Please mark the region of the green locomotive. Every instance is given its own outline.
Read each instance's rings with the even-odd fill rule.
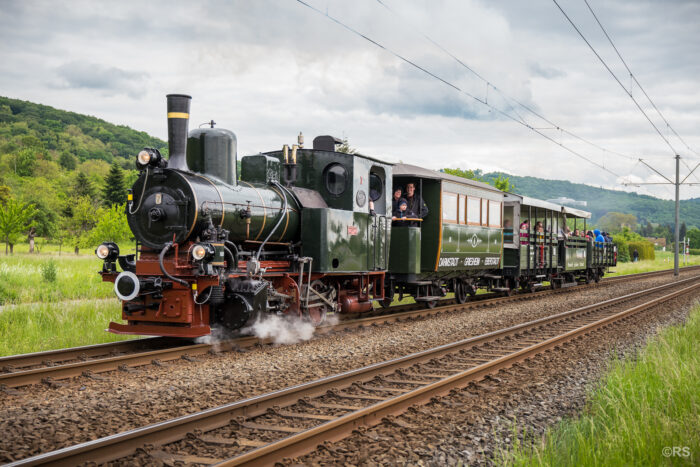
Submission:
[[[237,173],[237,141],[233,132],[213,127],[188,131],[190,96],[168,95],[168,161],[155,149],[146,148],[136,157],[140,175],[130,191],[126,217],[137,242],[136,254],[121,255],[117,244],[103,243],[95,254],[103,261],[102,280],[115,282],[115,292],[122,302],[123,323],[110,323],[109,331],[117,333],[189,337],[208,335],[214,325],[236,330],[267,314],[294,316],[320,325],[330,313],[358,313],[371,311],[375,302],[388,306],[397,292],[432,306],[447,293],[452,291],[461,303],[480,288],[510,293],[518,287],[534,289],[546,279],[556,287],[599,278],[617,260],[613,245],[597,244],[578,238],[560,239],[555,232],[568,219],[586,219],[590,214],[502,192],[488,185],[405,164],[393,164],[362,155],[336,152],[338,140],[330,136],[315,137],[312,149],[304,148],[301,134],[297,144],[267,153],[242,157],[240,178]],[[416,187],[416,197],[423,199],[428,214],[404,224],[399,220],[392,227],[392,189],[409,183]],[[524,215],[545,225],[542,233],[529,228],[514,230]]]

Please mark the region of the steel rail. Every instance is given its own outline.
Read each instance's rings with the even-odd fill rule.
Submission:
[[[466,350],[476,353],[479,347],[506,339],[522,338],[526,347],[515,350],[506,355],[498,355],[483,363],[414,389],[347,414],[224,461],[220,465],[255,465],[270,464],[284,457],[295,457],[308,452],[323,442],[341,439],[359,426],[377,424],[387,415],[401,412],[412,405],[426,401],[519,362],[638,312],[699,289],[700,277],[693,277],[630,294],[507,328],[361,368],[177,418],[14,462],[10,466],[31,465],[74,465],[89,461],[99,463],[128,457],[144,446],[160,446],[183,439],[189,433],[205,432],[219,428],[242,419],[248,419],[293,405],[302,400],[325,395],[331,389],[337,390],[419,364],[430,363],[439,357],[453,355]],[[610,307],[682,286],[681,289],[617,313],[609,311]],[[565,328],[559,335],[548,338],[543,337],[534,344],[529,343],[537,332],[544,336],[548,326]],[[606,316],[596,316],[596,313],[613,313]],[[574,319],[579,319],[585,323],[581,327]],[[505,347],[513,347],[510,340]]]
[[[11,388],[44,382],[48,383],[79,376],[89,376],[99,373],[188,358],[231,350],[269,344],[274,342],[273,338],[263,339],[253,336],[245,336],[214,344],[208,343],[180,345],[181,340],[165,338],[152,338],[45,352],[0,358],[0,368],[9,369],[16,366],[21,362],[34,364],[50,362],[50,366],[0,373],[0,385]],[[534,294],[519,294],[492,298],[491,294],[483,295],[478,299],[459,304],[453,299],[443,300],[447,304],[432,308],[420,308],[418,304],[401,305],[393,308],[408,309],[409,311],[394,311],[364,318],[345,320],[333,325],[321,326],[316,330],[319,335],[339,330],[346,330],[428,317],[440,314],[527,300],[531,300],[554,294],[566,293],[581,289],[579,286],[554,290],[543,290]],[[670,274],[673,270],[663,270],[608,278],[600,283],[593,283],[583,287],[595,287],[612,283],[633,281],[642,278]],[[54,365],[56,361],[66,361],[72,358],[80,360],[70,363]],[[128,353],[120,355],[112,355],[119,351]],[[138,351],[145,346],[146,351]],[[90,359],[90,355],[99,357]]]

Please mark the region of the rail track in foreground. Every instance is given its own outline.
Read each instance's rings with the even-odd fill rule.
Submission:
[[[198,356],[235,350],[273,343],[274,339],[263,339],[253,336],[244,336],[214,343],[183,343],[181,339],[156,337],[41,352],[4,357],[0,357],[0,388],[14,388],[38,383],[55,384],[64,379],[82,376],[93,376],[100,373],[131,368],[181,359],[190,360]],[[407,320],[424,318],[442,313],[467,310],[482,307],[498,306],[512,302],[537,299],[544,296],[615,283],[628,282],[645,278],[672,274],[672,269],[606,278],[600,282],[554,290],[548,289],[533,293],[519,293],[512,296],[493,294],[477,295],[464,304],[457,304],[454,299],[442,300],[437,307],[430,309],[417,304],[393,306],[383,314],[353,319],[346,319],[332,325],[320,326],[315,332],[320,335],[334,331],[351,329]],[[681,269],[688,271],[700,269],[700,265]]]
[[[573,340],[623,321],[643,311],[687,294],[700,291],[700,277],[696,276],[464,340],[251,398],[18,461],[8,465],[75,465],[85,462],[105,463],[115,461],[128,464],[159,460],[167,464],[268,465],[285,458],[297,457],[312,451],[325,442],[337,441],[349,435],[358,427],[379,424],[386,416],[401,413],[412,405],[429,402],[431,398],[442,395]]]

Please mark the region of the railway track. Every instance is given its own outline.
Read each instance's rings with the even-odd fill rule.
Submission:
[[[431,398],[442,395],[573,340],[628,319],[638,313],[684,295],[700,291],[700,275],[493,332],[248,399],[33,457],[8,465],[75,465],[85,462],[130,464],[159,461],[169,464],[263,465],[306,454],[325,442],[340,440],[360,426],[370,426],[381,422],[386,416],[400,413],[413,405],[428,402]]]
[[[182,359],[191,359],[197,356],[234,350],[273,343],[273,339],[263,339],[253,336],[243,336],[216,343],[188,343],[183,346],[183,341],[175,338],[148,338],[4,357],[0,357],[0,387],[13,388],[37,383],[56,384],[60,380],[80,376],[92,376],[99,373],[118,370]],[[336,324],[318,327],[318,334],[426,317],[442,313],[472,309],[478,307],[497,306],[511,302],[536,299],[547,295],[565,293],[585,287],[593,287],[671,274],[673,270],[665,270],[606,278],[601,283],[554,290],[543,290],[535,294],[520,293],[513,296],[502,296],[498,294],[478,295],[463,305],[458,304],[452,299],[442,300],[438,306],[432,309],[424,308],[417,304],[395,306],[387,313],[366,317],[344,320]],[[700,267],[687,267],[683,271],[700,269]]]

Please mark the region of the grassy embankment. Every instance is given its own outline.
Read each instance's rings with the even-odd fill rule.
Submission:
[[[41,245],[41,253],[30,255],[22,252],[27,250],[27,245],[18,245],[14,256],[0,256],[0,355],[6,355],[120,340],[126,337],[103,332],[110,320],[120,321],[119,306],[110,283],[103,283],[97,272],[102,264],[90,252],[79,256],[64,251],[61,256],[57,255],[58,247],[54,245]],[[615,268],[618,274],[671,268],[673,264],[663,260],[673,255],[657,252],[657,260],[623,264]],[[56,274],[55,282],[46,280],[42,271],[50,261],[54,262]],[[700,257],[692,257],[694,264],[700,264]],[[402,303],[411,303],[412,299],[406,297]]]
[[[103,282],[97,273],[102,264],[92,255],[78,256],[71,254],[56,255],[43,253],[38,255],[18,254],[11,256],[0,256],[0,356],[121,340],[125,337],[103,332],[110,320],[120,320],[120,306],[113,293],[112,284]],[[52,277],[50,264],[54,264],[55,280],[48,280]]]
[[[610,369],[597,388],[590,393],[586,408],[579,417],[561,422],[541,439],[517,443],[511,451],[501,453],[496,463],[505,466],[550,466],[573,465],[579,466],[686,465],[697,465],[700,458],[700,353],[697,346],[700,341],[700,305],[691,314],[686,325],[669,328],[663,331],[632,359],[616,359],[611,362]]]
[[[674,256],[673,252],[655,251],[655,260],[638,261],[638,262],[619,263],[616,267],[612,268],[616,273],[606,274],[606,276],[611,276],[633,274],[644,272],[654,271],[666,269],[672,269],[674,265]],[[687,266],[700,265],[700,256],[694,255],[686,257],[688,262],[684,263],[682,254],[679,258],[681,268]]]

